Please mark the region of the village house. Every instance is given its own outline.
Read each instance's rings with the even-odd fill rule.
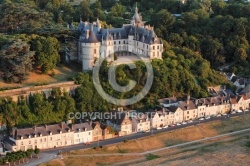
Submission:
[[[159,102],[161,106],[166,107],[174,106],[178,105],[178,101],[176,97],[170,97],[168,98],[163,98],[158,100],[158,102]]]
[[[59,124],[50,125],[38,126],[31,128],[30,128],[21,129],[13,128],[12,133],[12,135],[7,138],[4,139],[4,142],[7,148],[11,150],[16,151],[20,150],[24,151],[28,149],[36,149],[34,148],[45,149],[72,145],[74,144],[73,137],[73,132],[69,126],[63,122]]]
[[[85,144],[92,142],[93,138],[93,131],[92,126],[91,126],[87,123],[81,123],[79,124],[74,124],[73,123],[72,128],[74,131],[74,144],[86,143]]]
[[[187,100],[185,101],[181,101],[178,105],[179,109],[179,113],[175,113],[175,124],[178,120],[178,122],[182,121],[186,121],[188,120],[197,118],[197,114],[198,112],[195,104],[193,100],[191,100],[190,96],[187,96]],[[182,112],[180,111],[181,109],[182,111]]]
[[[92,122],[91,120],[90,125],[91,127],[92,125],[93,131],[92,138],[93,136],[92,140],[95,141],[102,140],[103,139],[102,130],[99,122]]]
[[[183,122],[183,118],[184,112],[180,107],[174,106],[172,106],[168,108],[169,112],[170,113],[165,115],[165,116],[170,115],[170,116],[172,115],[171,119],[172,118],[173,118],[172,121],[172,123],[179,123]],[[167,125],[169,123],[168,121]]]
[[[132,128],[133,132],[138,132],[149,131],[150,129],[150,122],[147,114],[140,114],[140,116],[134,117],[131,118],[132,124]]]
[[[114,131],[112,127],[102,123],[101,122],[100,126],[102,130],[102,135],[103,139],[109,139],[114,137]]]
[[[129,113],[127,112],[120,112],[116,111],[118,112],[114,112],[110,113],[113,115],[109,118],[111,119],[106,120],[106,124],[111,126],[118,134],[120,136],[131,134],[132,134],[132,123],[130,119],[129,118]]]
[[[149,110],[151,111],[147,112],[148,114],[148,116],[150,120],[151,128],[155,128],[156,130],[156,128],[165,126],[165,121],[164,123],[165,115],[162,111],[153,110]]]

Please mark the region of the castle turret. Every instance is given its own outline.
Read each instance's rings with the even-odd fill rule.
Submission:
[[[100,43],[97,38],[96,35],[93,30],[93,26],[94,25],[90,24],[90,28],[89,31],[86,31],[86,36],[82,43],[82,61],[83,71],[92,70],[92,69],[94,65],[94,61],[99,58],[100,47]]]

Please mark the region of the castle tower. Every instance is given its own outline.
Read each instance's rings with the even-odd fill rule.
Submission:
[[[98,41],[96,36],[93,30],[93,26],[94,25],[90,24],[90,29],[86,31],[86,36],[82,43],[82,70],[85,71],[92,70],[95,62],[99,57],[100,51],[100,42]]]

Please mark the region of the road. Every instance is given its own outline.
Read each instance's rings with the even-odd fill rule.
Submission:
[[[229,117],[225,116],[218,117],[214,117],[209,119],[201,120],[203,121],[198,120],[194,120],[193,123],[190,123],[183,125],[171,127],[159,130],[151,130],[151,132],[145,133],[135,133],[130,135],[119,137],[114,138],[106,140],[103,140],[99,141],[99,146],[103,146],[117,143],[122,142],[125,140],[129,140],[136,139],[152,135],[153,134],[159,133],[176,130],[177,129],[184,128],[190,126],[196,125],[202,123],[204,123],[216,120],[227,120],[231,117],[238,116],[244,116],[244,114],[250,114],[250,111],[244,113],[230,114]],[[58,156],[58,153],[61,152],[66,152],[74,150],[78,150],[83,149],[96,147],[98,146],[98,142],[93,142],[89,145],[84,145],[82,144],[64,147],[51,149],[43,150],[41,150],[40,157],[39,159],[35,159],[29,160],[31,161],[23,166],[32,166],[40,164],[51,160],[56,158],[60,158],[62,156]]]

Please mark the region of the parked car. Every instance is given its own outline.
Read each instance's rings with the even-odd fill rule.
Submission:
[[[168,128],[168,126],[163,126],[165,127],[161,127],[164,128]]]
[[[183,121],[185,122],[182,122],[183,125],[187,124],[187,122]]]
[[[221,114],[217,114],[216,117],[221,117]]]
[[[211,117],[210,116],[206,116],[205,119],[210,119]]]
[[[143,133],[147,133],[151,131],[149,130],[144,130]]]
[[[161,127],[157,127],[156,130],[161,130],[163,128]]]
[[[179,126],[182,124],[180,123],[175,124],[178,126]]]
[[[204,118],[199,118],[199,120],[204,120]]]
[[[173,124],[169,125],[169,127],[174,127],[175,125],[176,124]]]
[[[236,112],[235,111],[231,111],[230,115],[231,114],[235,114]]]
[[[250,110],[247,109],[243,111],[245,111],[246,112]]]
[[[223,116],[227,116],[229,114],[225,113],[223,114],[221,115]]]
[[[244,111],[240,110],[235,111],[238,113],[242,113]]]
[[[194,121],[190,120],[186,122],[191,123]]]

